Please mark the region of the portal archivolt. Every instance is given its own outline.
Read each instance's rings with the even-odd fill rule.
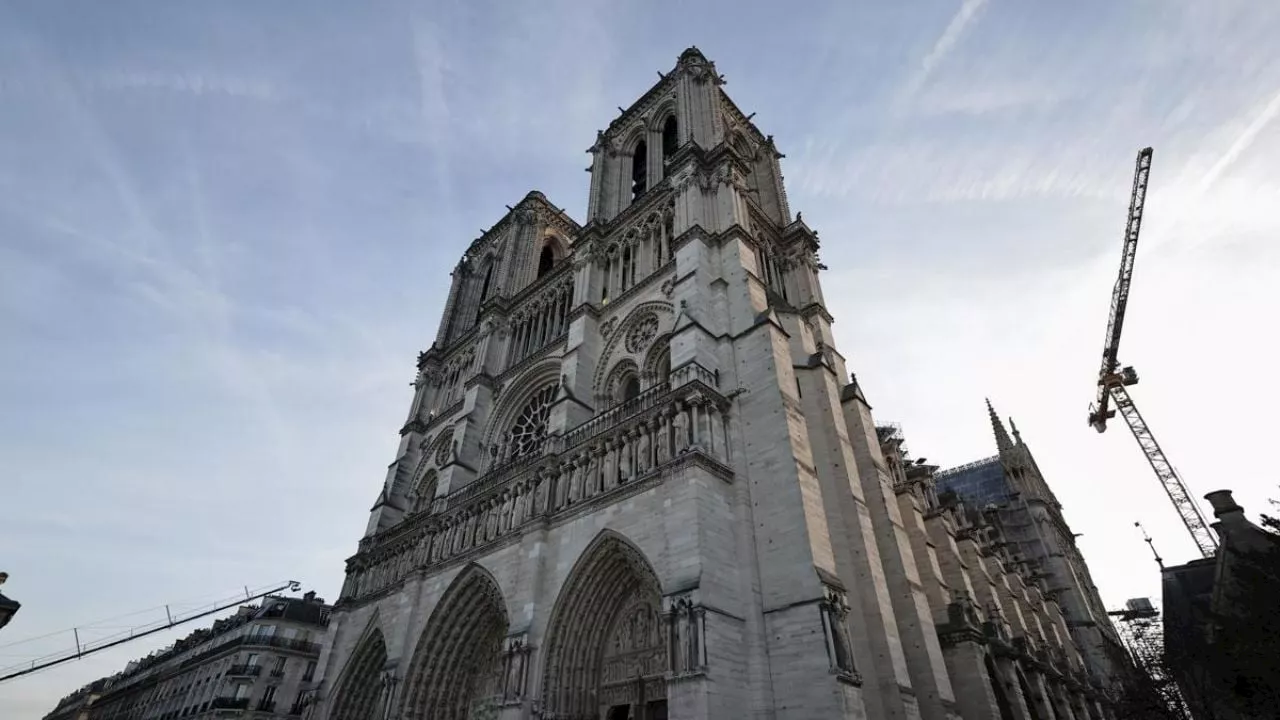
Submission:
[[[431,615],[416,650],[406,680],[402,717],[408,720],[464,720],[494,701],[494,683],[501,644],[509,625],[504,602],[497,584],[487,572],[476,564],[464,569],[450,586]]]
[[[666,718],[665,672],[667,664],[661,609],[661,588],[653,569],[637,548],[615,533],[605,531],[587,549],[570,574],[556,602],[547,636],[546,670],[543,691],[544,718],[562,720],[610,718]]]
[[[351,657],[341,679],[330,720],[373,720],[382,717],[383,687],[381,674],[387,662],[387,651],[382,633],[376,627],[361,642],[357,650]]]

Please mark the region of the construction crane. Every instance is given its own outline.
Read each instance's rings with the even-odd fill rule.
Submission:
[[[297,592],[301,587],[300,583],[291,580],[276,583],[269,587],[252,590],[246,587],[242,598],[238,595],[217,600],[208,605],[186,613],[175,613],[168,605],[164,606],[165,617],[139,627],[134,627],[111,636],[92,642],[82,642],[79,627],[70,630],[74,638],[74,646],[50,655],[17,665],[0,668],[0,683],[39,671],[160,632],[205,617],[284,591]],[[12,647],[29,641],[20,641],[0,648]]]
[[[1123,416],[1191,536],[1204,557],[1214,557],[1218,545],[1204,516],[1142,417],[1126,388],[1139,382],[1135,370],[1129,366],[1121,368],[1118,358],[1118,349],[1131,285],[1152,157],[1152,148],[1145,148],[1138,153],[1119,271],[1112,297],[1101,366],[1098,376],[1096,403],[1090,406],[1089,423],[1100,433],[1105,432],[1107,421],[1115,416],[1116,411],[1109,407],[1111,400]]]

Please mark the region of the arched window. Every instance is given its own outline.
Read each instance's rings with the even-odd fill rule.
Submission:
[[[549,242],[543,246],[540,254],[537,269],[537,277],[541,277],[551,270],[555,262],[555,253],[552,244]]]
[[[678,130],[676,118],[673,114],[665,120],[662,130],[662,147],[663,165],[665,170],[665,165],[675,153],[678,147]]]
[[[607,255],[605,259],[603,265],[602,293],[601,298],[602,303],[607,304],[609,300],[611,279],[613,264],[611,255]]]
[[[488,298],[489,294],[493,271],[493,266],[494,262],[491,259],[487,264],[484,278],[482,283],[480,295],[476,309],[475,322],[479,322],[483,305]]]
[[[637,397],[640,393],[640,381],[634,374],[626,379],[623,386],[622,401],[628,401]]]
[[[664,337],[655,341],[646,356],[643,375],[645,388],[660,386],[669,382],[671,363],[669,337]]]
[[[435,497],[437,489],[438,477],[435,471],[428,471],[420,481],[414,491],[413,511],[420,511],[428,509],[431,505]]]
[[[647,190],[647,145],[642,139],[636,146],[632,158],[632,190],[633,200],[637,199]]]
[[[625,245],[622,251],[621,286],[620,290],[624,291],[630,286],[632,259],[632,255],[630,245]]]

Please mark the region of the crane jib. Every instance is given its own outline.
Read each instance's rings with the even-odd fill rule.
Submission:
[[[1097,400],[1090,413],[1089,422],[1099,433],[1105,430],[1107,420],[1115,414],[1108,406],[1112,400],[1125,420],[1174,507],[1204,557],[1213,557],[1217,548],[1217,542],[1203,514],[1180,477],[1169,461],[1126,390],[1126,386],[1137,383],[1137,376],[1132,367],[1119,369],[1118,350],[1132,279],[1150,169],[1152,148],[1145,148],[1138,154],[1118,276],[1113,289],[1101,366],[1097,382]]]
[[[1098,387],[1095,410],[1090,414],[1089,422],[1101,432],[1105,429],[1106,420],[1113,414],[1108,408],[1110,399],[1107,389],[1107,379],[1115,374],[1118,367],[1118,348],[1126,310],[1144,207],[1153,150],[1148,147],[1139,152],[1136,161],[1130,206],[1128,210],[1119,272],[1114,286],[1110,307],[1101,365],[1098,375]]]

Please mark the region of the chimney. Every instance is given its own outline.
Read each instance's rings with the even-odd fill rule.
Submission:
[[[1212,526],[1222,543],[1241,550],[1265,550],[1273,546],[1266,532],[1247,519],[1242,507],[1236,503],[1230,490],[1218,490],[1205,496],[1212,506],[1217,520]]]
[[[1232,491],[1224,489],[1208,493],[1205,497],[1210,503],[1214,511],[1214,516],[1220,520],[1229,515],[1238,514],[1243,514],[1243,509],[1233,500]]]
[[[316,593],[313,591],[309,591],[303,595],[304,602],[310,603],[314,602]]]

